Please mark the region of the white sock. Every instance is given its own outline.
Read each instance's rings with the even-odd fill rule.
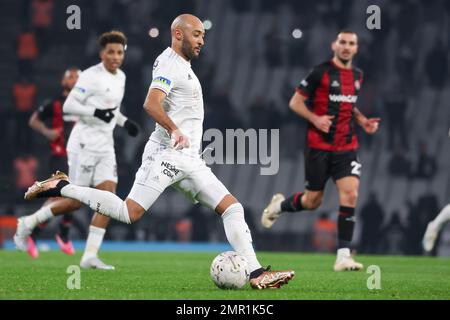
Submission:
[[[104,235],[106,231],[105,229],[90,225],[89,230],[89,234],[86,243],[86,245],[84,253],[82,259],[84,259],[92,257],[96,257],[99,249],[102,243]]]
[[[48,220],[53,217],[52,210],[51,212],[50,204],[46,206],[42,207],[37,211],[33,214],[25,217],[24,220],[25,225],[29,230],[33,230],[38,224],[46,222]]]
[[[108,191],[98,190],[99,189],[77,186],[72,184],[68,184],[61,189],[61,195],[77,200],[89,206],[93,210],[116,220],[129,224],[131,224],[126,203],[116,195]]]
[[[250,272],[261,268],[261,264],[258,262],[252,243],[252,239],[250,231],[244,217],[244,209],[240,203],[236,203],[229,206],[222,215],[223,222],[226,236],[229,242],[235,251],[247,259],[249,266]]]
[[[338,258],[343,257],[351,257],[350,249],[348,248],[341,248],[337,250],[337,256]]]
[[[438,232],[440,231],[445,224],[449,221],[450,221],[450,204],[449,204],[442,209],[436,218],[432,222]]]

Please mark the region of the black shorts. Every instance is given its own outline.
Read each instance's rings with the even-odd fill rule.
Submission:
[[[326,183],[331,176],[335,181],[345,177],[352,176],[359,178],[361,173],[361,165],[358,160],[356,151],[343,151],[335,152],[309,148],[305,152],[305,189],[312,191],[322,191],[325,187]]]
[[[49,165],[50,171],[51,173],[55,173],[57,171],[61,171],[67,174],[68,174],[68,159],[67,157],[59,156],[51,156],[50,159]]]

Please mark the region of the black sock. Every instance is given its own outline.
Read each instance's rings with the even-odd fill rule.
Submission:
[[[35,227],[30,235],[31,239],[32,238],[35,242],[37,238],[41,232],[44,227],[45,229],[46,223],[41,223],[43,224],[40,224]]]
[[[296,212],[304,210],[304,209],[301,203],[301,199],[304,193],[298,192],[286,199],[281,203],[281,210],[284,212]]]
[[[339,207],[338,226],[338,248],[350,248],[351,243],[352,239],[355,221],[354,216],[355,208],[349,207],[341,206]]]
[[[262,274],[265,270],[265,269],[261,267],[261,268],[255,270],[251,272],[249,278],[251,279],[256,278]]]
[[[67,243],[69,240],[69,233],[70,227],[72,223],[73,219],[73,215],[70,213],[66,213],[60,222],[59,229],[59,234],[63,242]]]

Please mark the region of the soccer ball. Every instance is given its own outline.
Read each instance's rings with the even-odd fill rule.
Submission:
[[[222,253],[215,257],[211,265],[210,272],[211,277],[213,281],[219,288],[224,289],[238,289],[244,286],[248,282],[250,273],[248,263],[246,258],[233,251],[228,251]]]

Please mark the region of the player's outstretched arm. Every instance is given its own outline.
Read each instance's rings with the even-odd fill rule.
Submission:
[[[377,131],[379,127],[379,123],[381,120],[381,118],[368,118],[363,115],[359,110],[359,109],[355,107],[353,112],[356,120],[359,125],[363,128],[365,132],[369,134],[373,134]]]
[[[329,132],[334,116],[326,115],[319,116],[310,111],[306,105],[305,102],[307,98],[297,92],[295,92],[289,103],[290,109],[313,124],[317,129],[325,133]]]
[[[190,144],[188,137],[181,132],[176,125],[167,114],[164,110],[163,106],[163,102],[166,96],[166,93],[159,89],[151,88],[148,93],[148,94],[144,103],[144,108],[149,115],[159,124],[165,129],[166,129],[174,140],[174,147],[179,150],[179,149],[188,148]]]
[[[93,116],[98,118],[107,123],[109,123],[114,117],[114,111],[117,107],[105,109],[100,109],[87,106],[76,94],[71,94],[75,91],[73,89],[65,101],[63,107],[63,111],[66,113],[72,114],[80,116]]]
[[[82,116],[93,116],[98,118],[107,123],[108,123],[115,117],[114,111],[118,107],[104,109],[100,109],[88,106],[86,103],[88,96],[92,94],[89,90],[78,87],[75,87],[70,93],[64,103],[63,108],[63,112],[75,115]]]
[[[83,102],[83,99],[80,97],[78,97],[79,94],[75,92],[76,88],[72,90],[66,99],[63,105],[63,112],[66,113],[82,116],[94,116],[95,111],[96,109],[95,108],[86,106]]]
[[[29,120],[29,125],[30,127],[44,136],[49,140],[52,141],[58,138],[61,134],[62,133],[58,130],[52,129],[46,126],[44,122],[40,120],[39,115],[39,114],[36,110],[32,115]]]

